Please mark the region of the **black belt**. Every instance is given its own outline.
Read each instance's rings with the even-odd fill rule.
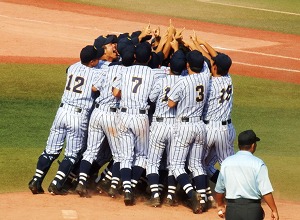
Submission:
[[[261,200],[260,199],[254,200],[256,199],[248,199],[241,198],[237,199],[226,199],[228,203],[235,203],[242,204],[257,203],[261,203]]]
[[[111,112],[117,112],[117,108],[113,107],[109,107],[108,110]],[[99,108],[100,106],[101,105],[97,103],[95,106],[95,108]]]
[[[148,112],[144,109],[139,109],[139,114],[145,114]],[[121,108],[121,112],[127,112],[127,108]]]
[[[185,118],[181,118],[181,121],[184,122],[189,122],[189,118],[187,117]]]
[[[163,122],[164,120],[164,118],[160,117],[156,117],[156,121],[159,122]]]
[[[222,121],[221,124],[224,125],[231,124],[231,119],[226,120],[228,121]],[[210,121],[206,120],[204,120],[202,121],[206,124],[209,124]]]
[[[82,111],[82,109],[78,107],[72,106],[70,106],[74,108],[75,112],[81,113]],[[60,103],[60,106],[58,107],[63,107],[65,104],[64,103]]]

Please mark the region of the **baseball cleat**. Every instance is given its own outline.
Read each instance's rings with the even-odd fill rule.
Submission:
[[[90,198],[90,195],[88,193],[87,188],[86,186],[79,183],[78,183],[76,188],[75,190],[80,196],[81,197]]]
[[[118,190],[116,188],[110,187],[108,191],[108,195],[113,198],[115,198],[117,196],[118,192]]]
[[[149,205],[153,207],[157,207],[161,205],[160,198],[161,197],[154,197],[156,198],[152,197],[151,196],[149,203]]]
[[[105,178],[101,180],[97,183],[96,188],[99,192],[100,193],[106,192],[107,193],[111,185],[111,180],[110,180],[106,178]]]
[[[189,205],[190,205],[192,209],[194,214],[198,214],[203,212],[202,211],[200,204],[200,200],[201,198],[200,194],[194,191],[193,192],[192,197],[193,198],[189,199]]]
[[[44,191],[41,185],[41,182],[35,178],[31,180],[28,185],[29,188],[33,194],[43,194],[44,192]]]
[[[124,202],[126,206],[129,206],[134,205],[133,193],[129,192],[125,192],[124,195]]]
[[[208,200],[207,203],[208,208],[217,208],[217,204],[215,200],[213,198],[212,200]]]
[[[178,206],[178,203],[174,200],[176,199],[167,198],[164,203],[165,206]]]
[[[67,192],[63,191],[65,190],[58,189],[58,188],[55,184],[51,183],[48,188],[49,193],[51,193],[53,195],[67,195]]]

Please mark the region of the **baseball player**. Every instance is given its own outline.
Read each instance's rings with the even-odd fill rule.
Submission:
[[[149,97],[151,102],[156,102],[156,106],[151,126],[150,127],[150,139],[147,160],[147,167],[146,167],[148,182],[150,187],[151,193],[150,205],[155,207],[161,204],[159,185],[159,170],[164,151],[166,151],[168,159],[169,154],[169,150],[172,138],[172,129],[175,122],[176,112],[176,108],[169,108],[167,104],[168,103],[168,99],[167,95],[170,90],[178,80],[182,72],[186,67],[186,61],[184,53],[180,50],[178,50],[178,43],[175,39],[173,46],[176,52],[172,56],[170,63],[170,70],[169,74],[159,80],[155,85]],[[176,187],[174,175],[170,171],[168,178],[168,192],[166,204],[171,206],[175,205],[175,193]]]
[[[194,50],[186,54],[187,62],[188,76],[182,77],[171,89],[168,96],[169,100],[167,105],[171,108],[177,106],[177,123],[174,129],[174,139],[170,151],[170,167],[179,184],[182,186],[188,197],[190,202],[190,205],[194,213],[200,213],[205,210],[205,200],[206,196],[205,192],[207,179],[206,176],[206,169],[202,161],[205,154],[205,148],[206,134],[205,125],[201,119],[203,109],[207,96],[210,72],[202,54],[198,50]],[[188,168],[191,172],[193,176],[193,186],[185,169],[186,160],[188,163]]]
[[[87,149],[84,153],[80,166],[79,182],[76,188],[76,192],[82,197],[89,197],[86,185],[89,172],[93,162],[96,158],[101,146],[101,144],[105,136],[107,137],[113,157],[114,164],[112,170],[112,178],[111,185],[112,183],[111,196],[114,197],[117,192],[117,186],[120,179],[119,169],[120,165],[120,150],[119,146],[118,133],[116,129],[117,121],[117,112],[119,105],[119,99],[112,95],[112,84],[118,74],[125,67],[121,65],[116,65],[103,69],[102,70],[101,75],[94,85],[92,89],[94,92],[98,91],[101,93],[95,102],[95,108],[91,115],[88,134]],[[134,47],[132,44],[133,50],[126,49],[126,53],[130,53],[131,63],[134,59]],[[123,61],[126,61],[128,56],[124,52]]]
[[[33,194],[45,193],[42,187],[43,180],[54,160],[57,159],[62,150],[65,141],[66,141],[66,145],[64,158],[60,164],[55,177],[47,190],[52,194],[64,194],[62,187],[73,166],[78,160],[86,146],[86,142],[88,123],[90,114],[94,101],[91,88],[95,79],[100,71],[93,68],[98,64],[99,58],[103,55],[104,51],[103,49],[96,49],[93,45],[88,45],[81,50],[80,55],[81,62],[78,62],[67,68],[67,80],[61,102],[52,125],[45,149],[38,160],[35,173],[32,179],[29,183],[29,188]]]
[[[147,114],[148,110],[148,103],[147,101],[155,80],[158,74],[154,74],[151,68],[146,65],[150,59],[151,53],[151,45],[147,42],[136,44],[136,50],[135,52],[136,60],[135,64],[124,69],[113,84],[113,94],[117,97],[121,97],[120,104],[120,121],[117,128],[119,135],[120,146],[122,150],[120,168],[121,175],[124,191],[124,201],[125,205],[134,205],[133,189],[136,185],[146,166],[146,160],[149,138],[149,119]]]
[[[231,66],[232,62],[229,56],[225,54],[216,52],[208,43],[198,38],[195,34],[191,38],[194,44],[211,62],[211,72],[212,76],[210,82],[208,98],[203,111],[203,120],[206,125],[207,135],[207,154],[205,161],[207,168],[208,174],[211,180],[216,183],[219,171],[214,167],[217,162],[221,165],[222,161],[229,156],[234,155],[234,141],[236,133],[231,120],[231,114],[233,103],[233,85],[232,80],[228,72]],[[212,196],[208,196],[209,206],[215,203]],[[207,189],[208,194],[210,194],[210,186]]]

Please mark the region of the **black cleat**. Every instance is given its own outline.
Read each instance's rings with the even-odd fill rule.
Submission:
[[[33,178],[29,183],[28,186],[32,193],[35,194],[43,194],[44,192],[44,191],[41,185],[41,180],[40,182],[37,178]]]
[[[108,191],[108,195],[113,198],[114,198],[118,195],[116,194],[119,194],[118,189],[113,187],[110,187]]]
[[[99,193],[103,193],[104,192],[108,193],[108,191],[111,185],[111,180],[110,180],[106,178],[105,178],[101,180],[97,183],[96,188],[99,192]]]
[[[48,191],[53,195],[67,195],[67,192],[62,189],[59,189],[55,184],[51,182],[51,183],[48,188]]]
[[[165,206],[178,206],[177,200],[176,202],[175,199],[167,198],[164,203]]]
[[[194,214],[197,214],[202,213],[201,204],[200,206],[200,201],[201,197],[200,194],[194,191],[193,192],[192,197],[193,198],[189,199],[189,204],[192,209]]]
[[[149,201],[149,205],[153,207],[157,207],[161,205],[160,197],[151,197]]]
[[[134,205],[134,202],[133,193],[129,192],[124,192],[124,202],[126,206],[130,206]]]
[[[80,196],[81,197],[89,198],[91,197],[88,193],[87,188],[86,186],[79,183],[78,183],[76,188],[75,190]]]

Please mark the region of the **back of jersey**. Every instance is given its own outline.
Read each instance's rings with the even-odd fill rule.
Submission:
[[[94,84],[95,78],[99,73],[100,75],[100,71],[86,66],[78,62],[69,67],[67,70],[67,79],[64,92],[62,98],[61,102],[69,105],[78,107],[89,111],[93,104],[92,91],[92,85]]]
[[[135,65],[124,68],[121,74],[120,89],[122,91],[122,95],[120,103],[121,107],[137,109],[147,109],[148,105],[147,101],[151,90],[153,86],[156,75],[152,71],[150,67],[142,65]]]

